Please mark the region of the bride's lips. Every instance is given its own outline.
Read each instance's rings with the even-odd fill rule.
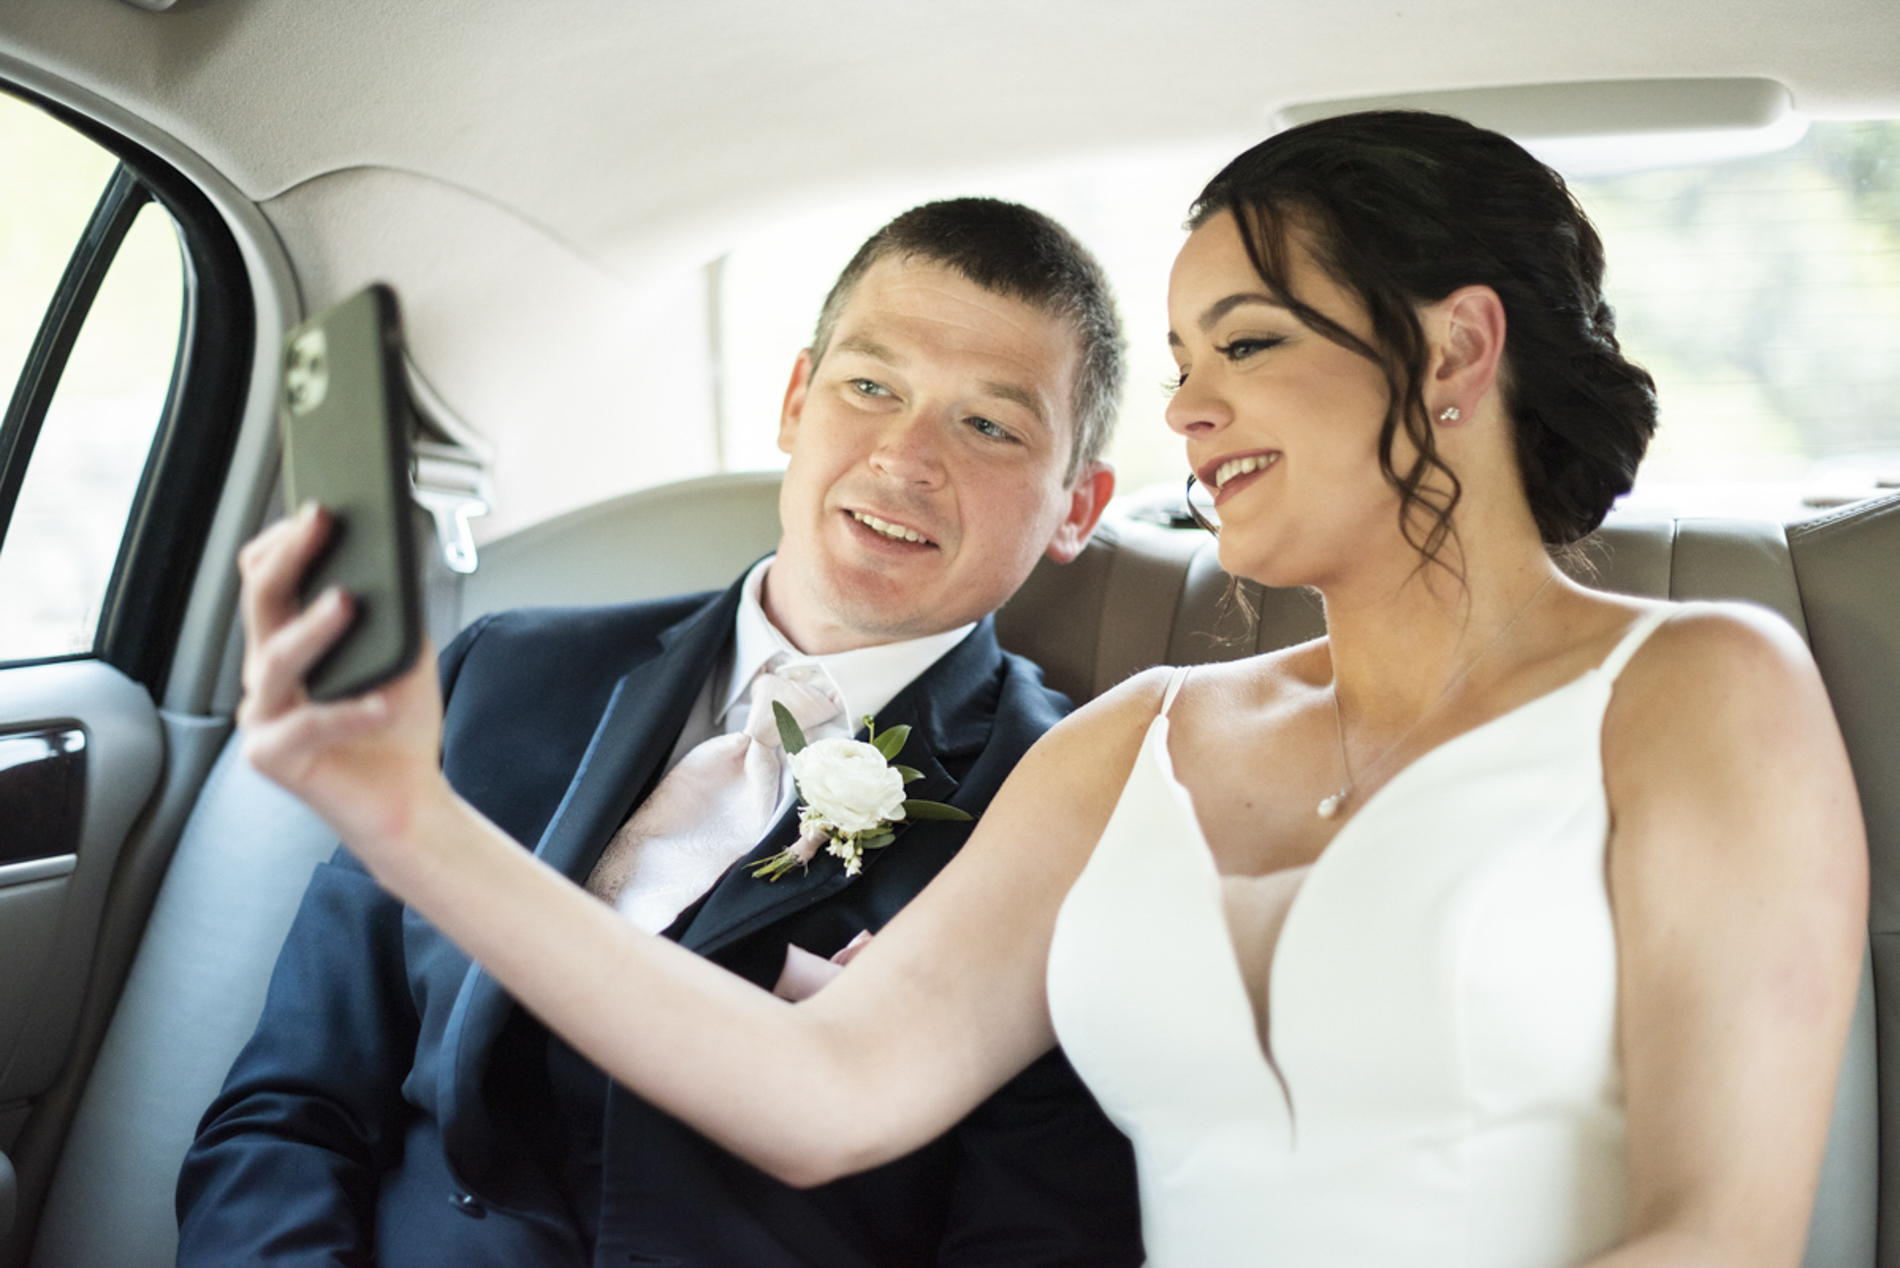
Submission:
[[[902,550],[937,549],[937,542],[915,527],[902,521],[860,508],[846,508],[843,513],[854,529],[856,535],[878,545]]]
[[[1213,493],[1216,505],[1228,495],[1253,482],[1277,465],[1282,453],[1276,450],[1261,450],[1251,452],[1226,454],[1210,460],[1196,471],[1196,479]]]

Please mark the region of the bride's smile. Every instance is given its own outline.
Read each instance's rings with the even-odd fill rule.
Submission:
[[[1192,235],[1178,258],[1171,277],[1169,341],[1181,375],[1166,411],[1168,425],[1186,439],[1189,466],[1213,494],[1222,525],[1221,559],[1226,571],[1277,586],[1322,584],[1337,567],[1379,541],[1401,559],[1409,550],[1397,528],[1398,496],[1379,472],[1378,444],[1390,392],[1379,364],[1308,326],[1261,285],[1232,217],[1221,214]],[[1364,340],[1371,339],[1365,308],[1313,261],[1296,230],[1289,280],[1295,297]]]

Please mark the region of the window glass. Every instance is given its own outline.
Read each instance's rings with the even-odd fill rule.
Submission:
[[[54,393],[0,552],[0,662],[89,652],[135,492],[168,392],[180,338],[185,282],[174,223],[162,208],[152,203],[141,210],[106,274]],[[33,182],[0,180],[0,228],[9,269],[52,279],[36,292],[5,291],[5,335],[25,327],[16,353],[9,344],[0,353],[12,356],[9,394],[57,280],[115,163],[106,155],[101,162],[72,162],[58,170],[40,171]],[[42,198],[82,209],[63,242],[39,209]],[[9,120],[17,117],[18,103],[4,102]],[[32,303],[17,302],[15,294],[33,294]]]
[[[117,162],[113,155],[41,111],[0,92],[0,298],[0,394],[10,394],[62,273]]]
[[[1816,122],[1792,148],[1743,159],[1570,182],[1604,235],[1609,264],[1607,287],[1625,349],[1659,381],[1662,425],[1631,502],[1667,513],[1798,515],[1900,481],[1900,208],[1900,122]],[[1130,339],[1129,376],[1112,457],[1123,493],[1161,482],[1178,489],[1185,471],[1180,442],[1162,423],[1163,382],[1174,369],[1165,344],[1165,286],[1187,208],[1203,182],[1249,141],[1243,136],[1228,146],[1115,157],[1057,167],[958,176],[951,184],[890,191],[877,199],[835,204],[760,230],[737,243],[716,271],[723,454],[734,469],[781,464],[774,442],[779,403],[794,355],[807,339],[824,290],[863,237],[889,216],[927,198],[977,192],[1021,200],[1061,220],[1097,253],[1114,284]]]
[[[1571,183],[1603,234],[1609,266],[1607,286],[1625,349],[1657,378],[1662,423],[1632,501],[1678,511],[1795,513],[1873,492],[1881,481],[1900,478],[1900,301],[1900,123],[1815,123],[1799,145],[1748,159]]]

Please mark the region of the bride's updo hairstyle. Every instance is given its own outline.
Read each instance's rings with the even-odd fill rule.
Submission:
[[[1554,548],[1573,543],[1600,525],[1615,498],[1628,491],[1657,421],[1653,378],[1622,355],[1601,286],[1605,262],[1600,238],[1559,176],[1509,139],[1448,116],[1392,110],[1333,117],[1288,130],[1242,153],[1209,183],[1194,205],[1188,227],[1195,230],[1222,212],[1233,214],[1251,262],[1274,297],[1311,329],[1383,367],[1391,393],[1379,445],[1381,470],[1401,496],[1401,530],[1427,560],[1435,560],[1452,531],[1451,514],[1461,495],[1459,479],[1438,454],[1423,397],[1428,348],[1417,310],[1471,284],[1488,285],[1501,299],[1508,325],[1499,386],[1514,430],[1518,469],[1543,541]],[[1293,233],[1323,269],[1367,308],[1374,338],[1369,343],[1300,301],[1287,284]],[[1393,464],[1394,439],[1402,427],[1416,455],[1402,472]]]

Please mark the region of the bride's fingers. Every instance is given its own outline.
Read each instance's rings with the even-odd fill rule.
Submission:
[[[281,624],[261,639],[253,636],[247,647],[242,674],[245,692],[238,711],[239,725],[252,726],[309,702],[303,682],[308,672],[348,628],[355,612],[354,600],[345,592],[332,586],[307,608]]]
[[[299,589],[302,578],[330,535],[332,527],[329,515],[314,503],[308,503],[294,515],[269,525],[239,551],[238,566],[241,579],[241,614],[247,639],[254,644],[269,636],[278,626],[295,617],[301,606]]]
[[[281,781],[295,778],[307,757],[355,739],[383,725],[390,711],[384,692],[378,691],[348,700],[326,704],[310,704],[278,717],[243,726],[242,750],[246,758],[257,770]]]

